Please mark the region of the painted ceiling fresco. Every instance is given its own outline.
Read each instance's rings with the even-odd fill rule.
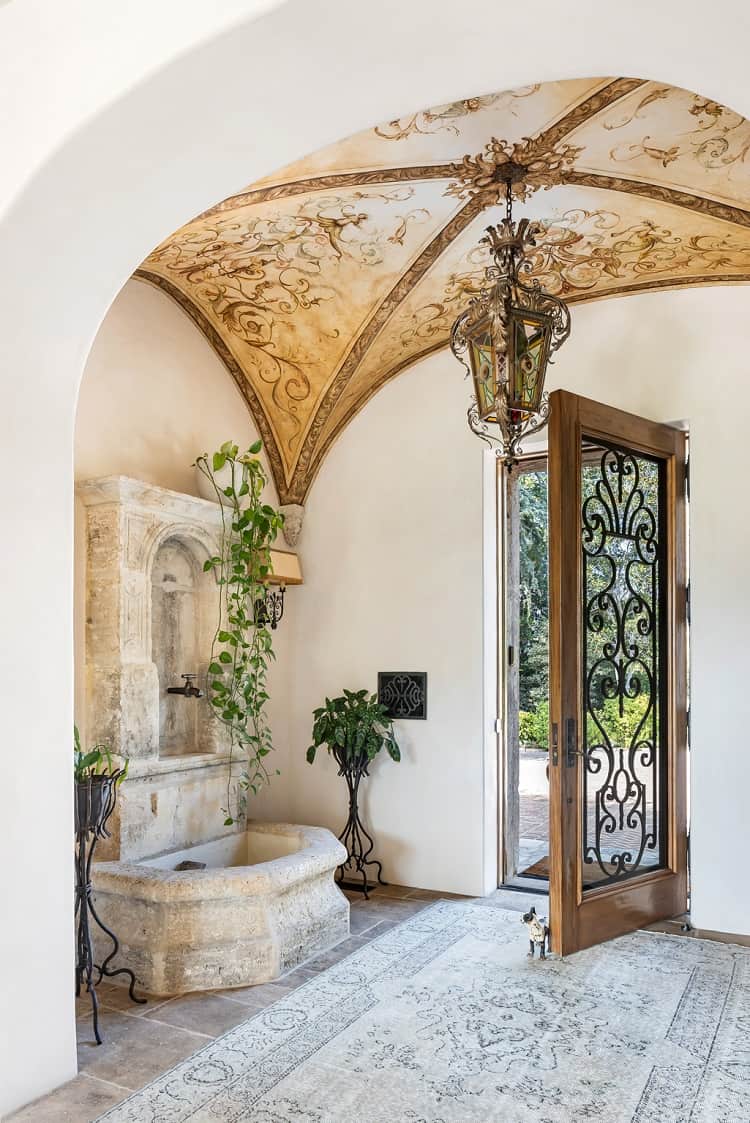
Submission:
[[[447,344],[452,322],[483,282],[486,257],[479,243],[484,227],[501,219],[502,165],[511,159],[526,169],[524,180],[515,185],[516,211],[541,221],[544,231],[532,258],[533,274],[550,291],[573,303],[661,288],[750,281],[750,122],[723,106],[683,90],[640,80],[607,78],[550,83],[459,101],[382,124],[316,153],[226,199],[173,234],[152,253],[135,275],[171,294],[195,321],[232,373],[263,436],[282,503],[303,503],[324,455],[343,428],[379,387],[414,361]]]

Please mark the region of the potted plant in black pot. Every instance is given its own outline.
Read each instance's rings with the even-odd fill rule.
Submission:
[[[128,968],[113,969],[109,966],[119,951],[119,943],[115,934],[98,916],[93,897],[91,871],[97,840],[109,836],[106,825],[115,807],[118,787],[127,775],[128,759],[120,766],[115,765],[109,746],[99,743],[87,752],[82,749],[78,728],[74,725],[74,800],[76,869],[75,902],[76,938],[75,992],[77,998],[84,986],[91,999],[94,1033],[97,1044],[103,1043],[99,1027],[99,1011],[94,972],[98,972],[98,981],[124,974],[129,981],[129,995],[132,1001],[141,1004],[147,1001],[134,995],[135,974]],[[92,933],[92,919],[112,942],[112,949],[100,965],[95,963]]]
[[[127,775],[128,760],[120,767],[115,766],[109,747],[99,743],[87,752],[82,749],[78,728],[74,726],[75,827],[77,836],[92,833],[98,838],[107,836],[106,823],[115,807],[117,787]]]
[[[369,774],[369,766],[384,747],[393,761],[400,761],[401,755],[393,730],[392,720],[387,716],[387,707],[378,702],[377,696],[365,690],[355,691],[344,690],[343,695],[333,699],[326,698],[324,705],[315,710],[311,744],[307,751],[307,759],[312,765],[318,748],[324,745],[338,766],[338,774],[344,777],[348,788],[349,812],[346,825],[339,838],[347,849],[348,859],[337,870],[339,883],[362,892],[367,900],[369,888],[367,866],[377,867],[377,883],[383,884],[381,863],[371,856],[375,842],[363,825],[358,811],[358,792],[361,779]],[[361,878],[361,883],[344,881],[348,873]]]

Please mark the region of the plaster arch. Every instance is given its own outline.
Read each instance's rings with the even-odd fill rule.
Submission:
[[[74,1005],[70,985],[73,944],[71,923],[72,873],[68,850],[73,807],[68,752],[72,719],[72,450],[76,392],[94,335],[115,294],[147,253],[167,233],[243,184],[343,135],[412,108],[541,79],[600,73],[638,74],[697,90],[750,116],[745,53],[750,12],[739,0],[716,0],[711,25],[725,28],[721,51],[707,50],[705,5],[667,0],[658,6],[641,0],[605,17],[597,0],[581,0],[569,11],[548,0],[515,7],[477,0],[468,18],[457,18],[453,5],[438,14],[431,0],[351,4],[338,0],[291,0],[216,37],[206,24],[203,42],[162,68],[152,57],[148,81],[127,80],[87,101],[17,170],[15,185],[23,184],[0,221],[0,255],[6,280],[0,312],[0,369],[3,381],[3,446],[10,480],[3,493],[2,585],[5,590],[0,626],[4,641],[0,675],[7,704],[3,712],[4,742],[14,747],[0,792],[3,841],[12,859],[7,868],[2,991],[4,996],[0,1112],[5,1113],[71,1077],[75,1071]],[[0,80],[3,105],[14,106],[13,119],[4,121],[4,148],[35,122],[13,90],[15,67]],[[73,20],[59,30],[54,46],[60,60],[83,29]],[[28,760],[45,776],[35,793],[34,822],[28,815]],[[33,50],[28,26],[10,46],[22,58]],[[38,703],[40,636],[44,642],[45,705]],[[118,50],[117,35],[103,36],[102,68]],[[137,13],[145,40],[151,12],[146,4]],[[85,84],[86,76],[63,71],[63,81]],[[54,87],[41,86],[41,101],[54,100]],[[510,45],[499,68],[495,44]],[[96,40],[93,3],[85,12]]]

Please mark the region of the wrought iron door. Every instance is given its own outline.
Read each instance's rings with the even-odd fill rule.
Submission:
[[[549,432],[551,749],[550,754],[550,906],[553,949],[565,954],[684,911],[687,906],[686,797],[685,445],[683,433],[561,391],[552,394]]]

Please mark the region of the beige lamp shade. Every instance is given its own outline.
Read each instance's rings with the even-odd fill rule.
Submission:
[[[300,561],[296,553],[272,548],[270,552],[272,571],[267,578],[267,584],[290,586],[303,584],[303,579]]]

